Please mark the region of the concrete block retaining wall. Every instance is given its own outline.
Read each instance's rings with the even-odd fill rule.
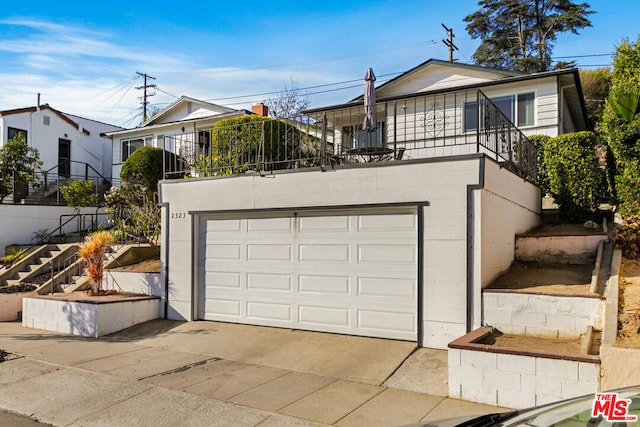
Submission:
[[[23,326],[69,334],[95,338],[127,328],[134,325],[158,318],[160,311],[160,299],[156,297],[141,297],[118,301],[111,301],[103,303],[95,303],[65,300],[60,298],[50,299],[43,297],[23,298]]]
[[[599,391],[600,365],[594,361],[580,360],[564,360],[538,356],[509,354],[475,350],[450,348],[448,352],[449,397],[487,404],[520,409],[544,404]]]
[[[522,261],[531,261],[557,263],[588,263],[594,255],[601,240],[607,241],[608,237],[606,233],[599,234],[569,236],[565,235],[559,236],[538,236],[534,235],[522,236],[517,236],[516,243],[516,259]]]
[[[483,305],[483,324],[495,328],[504,333],[513,334],[523,334],[547,337],[562,337],[566,338],[577,337],[585,333],[588,325],[601,329],[601,313],[603,302],[598,295],[591,296],[557,296],[534,294],[484,291],[482,295]]]

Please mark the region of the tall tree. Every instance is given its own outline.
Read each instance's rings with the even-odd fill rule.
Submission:
[[[466,29],[473,39],[479,38],[483,41],[472,56],[476,64],[495,68],[526,72],[546,71],[552,67],[551,53],[558,34],[566,32],[577,33],[581,29],[592,25],[588,17],[593,13],[587,3],[576,4],[569,0],[480,0],[478,4],[481,9],[465,17]]]
[[[0,203],[2,203],[3,199],[14,192],[16,185],[32,183],[36,180],[35,172],[42,166],[42,162],[39,157],[39,153],[37,149],[28,145],[22,133],[19,133],[0,148]]]
[[[611,87],[606,101],[601,123],[602,133],[614,156],[616,169],[615,186],[618,198],[619,212],[624,215],[640,214],[640,37],[634,42],[625,39],[616,49],[611,77]]]

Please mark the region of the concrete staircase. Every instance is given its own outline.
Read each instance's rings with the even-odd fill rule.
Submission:
[[[602,309],[607,281],[610,275],[613,248],[608,242],[608,236],[605,230],[587,230],[579,226],[559,228],[549,226],[516,237],[515,260],[509,271],[483,290],[483,324],[494,327],[504,333],[553,338],[583,338],[585,354],[597,354],[597,345],[592,345],[602,327]]]
[[[69,249],[63,245],[43,245],[32,250],[23,258],[15,263],[9,268],[5,269],[0,276],[0,285],[14,285],[19,283],[28,278],[32,278],[44,273],[48,269],[50,272],[50,262]]]

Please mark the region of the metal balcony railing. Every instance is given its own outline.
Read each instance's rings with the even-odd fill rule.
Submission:
[[[346,105],[323,110],[313,110],[295,118],[285,119],[252,118],[229,126],[215,126],[210,130],[165,137],[165,149],[173,154],[165,157],[164,173],[165,179],[227,175],[255,171],[263,174],[278,170],[317,167],[330,167],[337,164],[353,164],[377,161],[395,161],[447,157],[483,152],[526,180],[535,181],[537,172],[537,154],[535,148],[526,137],[496,105],[480,89],[427,95],[381,102],[376,105],[377,126],[370,130],[362,130],[365,113],[364,105]]]

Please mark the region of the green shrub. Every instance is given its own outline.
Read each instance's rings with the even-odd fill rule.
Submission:
[[[93,183],[90,181],[70,180],[67,185],[60,187],[60,192],[68,204],[68,206],[73,208],[76,213],[80,212],[81,208],[96,205],[98,201],[98,196],[94,190]]]
[[[544,161],[548,177],[549,191],[559,206],[561,218],[566,221],[574,222],[583,221],[592,217],[604,192],[603,188],[604,172],[598,165],[598,158],[596,152],[597,139],[593,132],[576,132],[578,133],[565,134],[548,140],[544,146]]]
[[[148,194],[156,193],[158,183],[163,177],[163,151],[165,154],[165,164],[174,166],[178,165],[182,166],[185,163],[175,154],[162,149],[148,146],[144,146],[134,151],[127,159],[123,165],[120,175],[121,179],[129,183],[142,186]]]
[[[640,37],[634,42],[625,39],[617,46],[613,61],[612,84],[603,112],[601,126],[603,135],[610,149],[609,159],[615,168],[615,186],[612,190],[612,194],[616,197],[620,213],[624,215],[640,214],[640,99]]]
[[[261,116],[243,116],[220,121],[212,128],[212,161],[209,165],[207,158],[200,160],[207,162],[204,166],[216,171],[216,174],[225,175],[244,172],[251,168],[259,169],[263,167],[267,170],[285,169],[291,167],[291,160],[301,160],[299,166],[308,166],[306,159],[314,157],[318,151],[318,140],[304,133],[286,121],[282,120],[267,119]]]
[[[544,135],[533,135],[526,138],[533,144],[537,151],[537,182],[541,189],[543,195],[550,193],[549,184],[549,180],[545,162],[544,157],[544,147],[545,145],[551,137]]]
[[[27,253],[26,249],[22,249],[18,250],[12,247],[7,247],[5,256],[0,258],[0,264],[9,264],[19,260],[25,257]]]

